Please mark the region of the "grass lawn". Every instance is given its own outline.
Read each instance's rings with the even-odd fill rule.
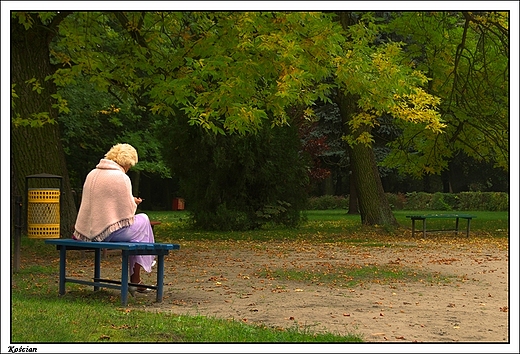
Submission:
[[[297,229],[293,229],[275,226],[265,227],[261,230],[257,230],[241,232],[204,232],[191,229],[188,224],[189,214],[185,211],[144,211],[152,219],[163,222],[155,231],[156,239],[162,242],[200,240],[249,240],[266,241],[310,239],[320,242],[378,242],[385,240],[397,240],[401,238],[408,239],[411,228],[411,221],[405,215],[418,214],[451,213],[449,212],[421,211],[393,211],[400,226],[398,229],[390,229],[383,227],[370,227],[361,225],[360,215],[347,214],[345,210],[337,210],[312,210],[304,211],[303,215],[308,220]],[[471,228],[470,239],[482,237],[487,238],[507,238],[509,230],[509,212],[496,212],[474,211],[463,213],[477,216],[471,222]],[[429,219],[427,223],[428,229],[439,229],[454,228],[455,221],[450,219]],[[460,225],[460,230],[465,230],[465,220],[461,220]],[[430,234],[434,237],[439,237],[435,234]]]
[[[58,292],[57,274],[58,270],[57,253],[54,247],[43,244],[43,240],[29,239],[25,235],[22,239],[22,265],[20,271],[12,274],[11,303],[11,343],[62,343],[73,342],[96,343],[102,342],[117,343],[201,343],[208,342],[231,343],[300,343],[315,342],[324,343],[357,342],[362,340],[358,337],[349,335],[317,334],[305,329],[293,328],[282,330],[202,316],[183,316],[124,308],[106,303],[106,293],[102,290],[93,296],[91,289],[82,293],[79,285],[73,296],[65,294],[66,299],[56,296]],[[302,240],[313,242],[344,242],[366,247],[377,247],[389,245],[399,240],[409,240],[411,223],[406,217],[410,212],[396,210],[395,215],[401,226],[393,231],[382,228],[361,226],[359,215],[348,215],[345,210],[305,211],[307,220],[301,227],[294,229],[273,226],[258,230],[243,232],[202,232],[189,228],[187,211],[146,212],[152,220],[162,221],[154,228],[157,242],[189,243],[193,241],[202,242],[213,240],[254,240],[260,243],[289,240],[295,241]],[[472,222],[472,232],[468,243],[484,239],[495,239],[501,242],[507,241],[509,230],[508,212],[470,212],[477,217]],[[364,269],[365,274],[349,274],[347,276],[384,277],[384,270]],[[308,279],[309,274],[277,274],[275,276]],[[402,273],[396,276],[407,277],[411,275]]]

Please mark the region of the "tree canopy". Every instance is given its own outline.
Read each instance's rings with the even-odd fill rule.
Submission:
[[[492,161],[497,167],[507,170],[509,166],[509,94],[509,56],[509,14],[505,12],[407,12],[396,14],[390,25],[390,30],[395,31],[407,44],[405,52],[409,60],[415,63],[416,67],[429,76],[427,91],[443,100],[438,107],[442,118],[447,124],[443,135],[433,136],[420,125],[400,125],[403,129],[403,133],[392,145],[392,155],[387,163],[392,166],[398,166],[401,173],[421,174],[438,172],[448,167],[448,163],[459,150],[478,161]]]
[[[317,100],[329,100],[327,95],[335,85],[360,96],[359,105],[362,110],[351,123],[353,127],[363,124],[372,124],[376,115],[386,112],[406,121],[423,122],[434,131],[438,131],[444,126],[433,109],[439,100],[425,93],[421,86],[428,80],[421,72],[411,70],[398,62],[402,59],[399,43],[389,43],[375,47],[372,43],[379,30],[370,13],[364,14],[360,22],[345,32],[331,13],[313,12],[182,12],[165,13],[145,12],[118,12],[112,13],[79,12],[70,14],[60,25],[55,48],[51,54],[59,68],[50,78],[58,85],[72,84],[80,72],[88,74],[99,89],[108,90],[116,87],[125,94],[135,95],[139,100],[148,99],[147,105],[151,112],[175,116],[175,106],[186,114],[190,122],[220,133],[227,131],[244,133],[251,130],[267,119],[273,124],[287,124],[287,108],[297,105],[309,107],[307,114],[312,115],[311,105]],[[32,17],[22,13],[15,13],[19,22],[27,28],[32,26]],[[52,22],[57,13],[40,13],[39,17],[42,23]],[[15,116],[13,124],[24,124],[41,116],[25,117]],[[53,95],[56,100],[55,107],[66,110],[60,95]],[[34,90],[40,90],[38,80],[30,79],[27,83],[32,85]],[[371,140],[364,134],[356,139],[367,144]]]
[[[490,89],[501,89],[500,75],[507,75],[508,60],[496,56],[504,53],[504,34],[508,31],[501,13],[494,17],[483,14],[446,15],[446,31],[426,44],[419,34],[398,41],[383,35],[392,31],[402,36],[413,34],[416,28],[405,27],[414,23],[404,14],[399,15],[393,27],[370,12],[320,12],[278,11],[227,12],[181,11],[174,12],[140,11],[109,11],[100,12],[12,12],[11,20],[19,45],[41,35],[39,56],[21,64],[12,81],[12,124],[15,135],[27,127],[35,128],[55,122],[58,113],[68,114],[66,87],[76,85],[86,78],[96,88],[116,97],[123,104],[132,104],[135,114],[127,117],[128,124],[137,124],[141,117],[174,125],[179,123],[200,127],[215,134],[248,134],[261,132],[264,127],[282,127],[291,123],[290,112],[297,107],[308,121],[315,119],[314,107],[317,102],[331,102],[332,98],[339,99],[345,126],[344,138],[351,148],[351,158],[357,167],[357,189],[366,191],[377,187],[366,183],[379,178],[371,150],[373,141],[372,130],[383,116],[393,119],[403,133],[394,145],[398,162],[418,156],[407,169],[416,173],[440,171],[445,165],[442,159],[449,156],[454,143],[481,156],[494,156],[499,164],[505,165],[499,154],[504,152],[504,105],[495,102],[508,96],[496,94],[482,110],[478,105]],[[437,60],[438,48],[443,48],[442,55],[453,55],[452,80],[447,82],[445,62]],[[151,151],[157,147],[145,145],[146,138],[130,130],[120,135]],[[52,102],[28,109],[23,108],[27,91],[40,95],[39,102]],[[371,224],[387,222],[366,204],[361,214],[372,214],[366,221]],[[461,20],[464,42],[449,41],[451,48],[457,48],[454,55],[444,44],[443,37],[456,38],[460,30]],[[108,112],[107,121],[114,125],[123,124],[115,112]],[[380,199],[382,189],[376,194],[360,193],[361,200]],[[38,67],[45,62],[46,70],[34,76],[28,66]],[[423,25],[425,36],[438,23]],[[424,14],[422,24],[431,19],[443,22],[436,17]],[[480,143],[473,130],[488,143]],[[360,171],[366,164],[370,171]],[[413,48],[421,42],[420,50]],[[455,125],[453,117],[461,123]]]

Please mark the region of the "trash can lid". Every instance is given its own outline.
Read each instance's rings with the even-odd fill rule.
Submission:
[[[42,174],[38,174],[26,176],[26,178],[62,178],[62,176],[49,174],[45,173],[40,173]]]

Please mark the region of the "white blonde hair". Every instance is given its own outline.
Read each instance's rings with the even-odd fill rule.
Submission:
[[[128,144],[116,144],[105,154],[105,158],[113,161],[117,163],[123,167],[131,167],[135,165],[138,161],[138,157],[136,149],[132,146]]]

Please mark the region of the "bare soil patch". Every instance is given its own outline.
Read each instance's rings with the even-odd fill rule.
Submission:
[[[357,334],[368,342],[509,342],[509,319],[508,251],[506,245],[495,242],[474,241],[463,238],[438,238],[427,240],[414,240],[397,242],[389,247],[369,247],[335,243],[319,244],[308,242],[193,242],[181,243],[181,250],[172,252],[166,259],[164,299],[162,303],[155,303],[155,293],[139,294],[129,300],[129,308],[222,318],[262,325],[282,330],[296,326],[316,332],[326,331],[342,335]],[[340,270],[361,268],[370,266],[414,271],[421,275],[410,279],[374,278],[351,286],[341,279]],[[296,274],[316,274],[337,276],[327,281],[322,278],[297,280],[273,276],[277,270],[289,270]],[[103,260],[102,275],[118,277],[120,270],[119,256],[110,256]],[[145,283],[154,283],[156,273],[142,274]]]

